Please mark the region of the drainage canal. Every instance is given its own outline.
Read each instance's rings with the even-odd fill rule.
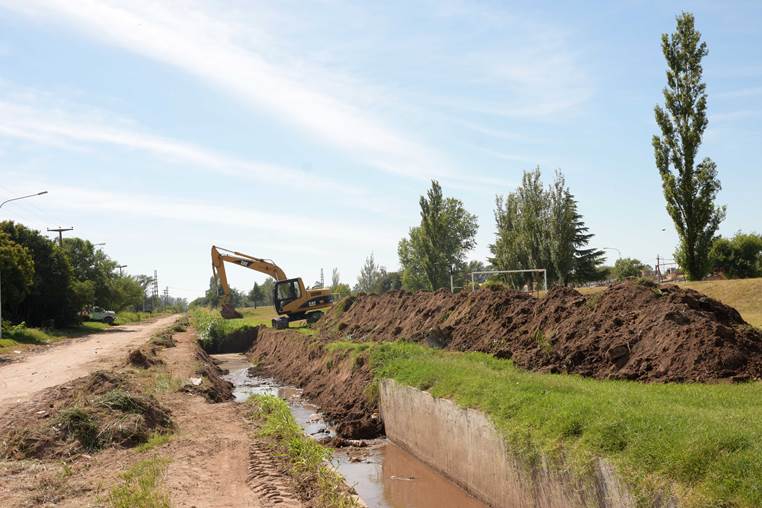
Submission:
[[[377,439],[364,442],[366,446],[335,449],[333,463],[349,484],[353,486],[364,503],[371,508],[486,508],[486,505],[475,499],[455,484],[404,450],[385,439]],[[222,368],[230,372],[224,377],[234,385],[235,400],[243,403],[250,395],[259,394],[277,395],[288,402],[292,413],[306,434],[318,439],[333,437],[333,429],[323,420],[318,408],[304,400],[298,388],[283,385],[271,378],[257,376],[251,369],[252,365],[244,355],[239,353],[211,355]]]

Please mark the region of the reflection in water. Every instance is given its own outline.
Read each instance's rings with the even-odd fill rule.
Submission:
[[[365,504],[370,508],[487,508],[484,504],[470,496],[463,490],[430,467],[399,447],[385,440],[378,440],[367,448],[355,449],[337,449],[334,455],[334,463],[349,485],[353,486]],[[298,388],[280,385],[274,379],[252,376],[248,370],[251,364],[243,354],[220,354],[212,355],[221,367],[230,371],[224,378],[234,384],[234,396],[237,401],[243,402],[252,394],[265,394],[276,395],[288,401],[292,414],[307,434],[317,438],[333,434],[333,430],[322,420],[317,407],[304,401]]]
[[[384,494],[394,508],[443,508],[447,507],[468,508],[486,508],[486,505],[472,497],[459,487],[445,478],[440,474],[398,446],[389,443],[382,449],[383,459],[382,463]]]

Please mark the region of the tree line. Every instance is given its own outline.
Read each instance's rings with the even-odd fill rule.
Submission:
[[[117,272],[118,263],[88,241],[80,238],[65,238],[61,245],[43,236],[40,232],[11,221],[2,221],[0,225],[0,273],[2,289],[2,319],[15,323],[23,322],[30,326],[63,327],[77,324],[81,319],[81,311],[90,306],[99,306],[116,311],[131,309],[141,310],[145,302],[149,309],[158,306],[160,302],[146,299],[146,291],[153,278],[143,275],[123,275]],[[183,305],[184,301],[174,299],[170,303]]]

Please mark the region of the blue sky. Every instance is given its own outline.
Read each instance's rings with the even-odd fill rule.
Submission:
[[[364,258],[371,252],[389,269],[397,269],[396,243],[418,219],[417,199],[434,177],[479,218],[478,246],[469,257],[485,261],[494,231],[494,196],[512,191],[524,170],[540,166],[549,182],[555,169],[562,169],[599,247],[609,246],[649,263],[674,251],[676,236],[666,212],[649,139],[657,129],[652,115],[665,81],[659,34],[672,30],[677,12],[692,10],[711,52],[705,61],[710,123],[700,155],[715,159],[723,186],[719,202],[729,205],[723,235],[740,229],[762,231],[762,170],[762,5],[758,2],[486,2],[200,1],[196,2],[0,0],[0,197],[47,189],[49,195],[4,206],[0,215],[38,228],[74,226],[76,235],[98,242],[131,273],[159,272],[160,285],[175,295],[191,298],[203,292],[210,276],[209,246],[213,243],[277,261],[288,273],[312,281],[337,266],[344,281],[353,283]],[[263,276],[233,267],[232,284],[244,289]]]

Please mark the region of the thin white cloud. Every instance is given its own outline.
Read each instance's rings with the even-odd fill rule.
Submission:
[[[715,97],[730,98],[741,97],[748,97],[762,95],[762,87],[749,87],[740,89],[721,92],[712,95]]]
[[[103,114],[76,114],[43,106],[33,107],[16,102],[12,103],[0,101],[0,137],[10,137],[52,147],[77,150],[89,144],[105,144],[148,153],[173,162],[189,163],[201,168],[227,175],[258,180],[266,183],[285,185],[291,188],[301,188],[312,191],[341,192],[342,196],[350,198],[360,197],[367,198],[367,193],[362,189],[343,182],[336,182],[322,176],[318,177],[306,172],[282,166],[231,157],[194,144],[145,133],[131,124],[116,129],[90,116],[103,116]],[[126,123],[122,121],[115,124]]]
[[[404,175],[421,178],[434,174],[440,177],[458,178],[458,174],[435,152],[410,140],[408,136],[394,131],[364,112],[351,106],[340,98],[316,91],[302,80],[294,79],[288,69],[289,62],[274,63],[264,59],[262,53],[240,45],[240,27],[198,4],[173,4],[133,0],[129,3],[87,0],[31,0],[22,3],[2,1],[8,8],[58,23],[71,24],[83,31],[104,41],[184,70],[258,108],[263,108],[378,168]]]
[[[14,189],[18,193],[31,192],[44,188],[49,192],[39,206],[47,208],[97,212],[99,216],[111,214],[123,221],[127,217],[139,217],[170,220],[186,223],[199,223],[226,226],[235,226],[247,231],[257,231],[269,234],[276,234],[285,239],[294,237],[317,239],[323,242],[360,244],[370,246],[397,241],[401,233],[379,227],[370,228],[365,225],[353,225],[345,220],[333,222],[311,216],[276,214],[258,209],[219,205],[193,201],[174,200],[162,195],[126,193],[50,184],[43,182],[25,182]]]

